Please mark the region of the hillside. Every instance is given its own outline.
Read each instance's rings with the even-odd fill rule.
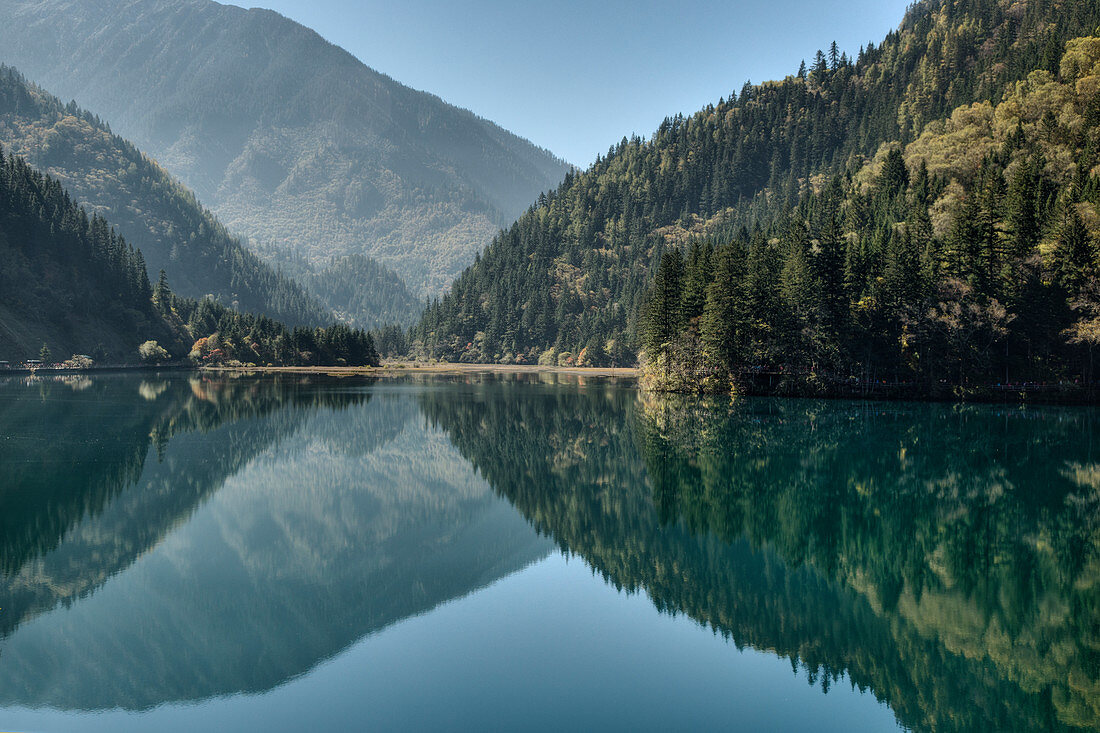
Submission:
[[[89,217],[57,180],[32,168],[23,158],[0,151],[0,313],[0,360],[16,363],[42,355],[43,361],[60,361],[76,354],[92,355],[97,362],[120,363],[189,358],[197,363],[237,362],[263,364],[377,365],[378,358],[371,335],[339,323],[325,328],[289,327],[268,317],[235,311],[210,299],[185,298],[172,293],[163,271],[155,288],[149,282],[144,254],[126,241],[98,213]],[[138,350],[148,341],[157,342],[148,352]]]
[[[652,384],[665,389],[759,389],[754,372],[783,373],[783,387],[831,394],[883,383],[944,397],[964,387],[984,391],[991,387],[1040,383],[1092,397],[1095,375],[1092,351],[1100,341],[1100,178],[1097,173],[1100,37],[1072,39],[1056,75],[1040,69],[1006,91],[998,104],[982,102],[960,107],[947,120],[930,122],[916,141],[892,147],[851,176],[835,176],[804,197],[794,213],[777,219],[766,232],[737,234],[714,249],[707,243],[690,246],[686,263],[679,250],[665,252],[638,328]]]
[[[142,252],[133,249],[97,215],[89,219],[72,202],[59,183],[30,168],[22,159],[0,153],[0,260],[5,264],[0,270],[0,360],[16,362],[38,357],[44,343],[59,361],[77,353],[92,354],[103,360],[136,360],[138,345],[149,338],[178,350],[182,345],[179,335],[155,310]]]
[[[424,302],[414,295],[399,275],[373,258],[354,254],[311,263],[303,254],[284,251],[270,246],[256,248],[257,255],[300,284],[339,319],[352,326],[362,328],[376,328],[387,325],[399,325],[403,330],[416,322],[424,307]]]
[[[205,0],[103,0],[93,3],[64,0],[14,0],[0,5],[0,61],[15,65],[49,89],[109,118],[112,127],[159,161],[197,194],[230,229],[260,244],[303,253],[316,262],[351,254],[371,255],[398,272],[417,296],[440,292],[501,227],[513,221],[538,194],[558,184],[568,168],[562,161],[488,122],[380,74],[311,31],[269,10],[246,10]]]
[[[374,328],[390,324],[399,324],[406,327],[415,322],[424,304],[412,295],[405,283],[391,270],[381,265],[377,261],[362,255],[346,255],[315,266],[301,278],[304,284],[330,307],[339,318],[359,328]]]
[[[15,69],[0,67],[0,144],[58,180],[87,211],[110,220],[122,236],[142,249],[151,274],[165,269],[178,293],[195,298],[211,296],[220,302],[248,312],[262,313],[293,325],[318,325],[331,320],[331,313],[293,281],[272,269],[234,239],[193,194],[134,146],[112,132],[103,121],[71,104],[67,105],[26,80]]]
[[[444,297],[426,313],[416,332],[420,352],[445,359],[476,361],[632,362],[643,341],[636,325],[656,263],[664,250],[708,237],[722,243],[745,240],[738,231],[758,227],[765,243],[792,227],[791,213],[805,195],[822,190],[832,174],[841,176],[840,186],[855,186],[880,170],[889,147],[909,146],[964,105],[1000,100],[1037,69],[1058,78],[1067,41],[1090,34],[1100,23],[1100,2],[1001,2],[997,0],[927,0],[912,6],[898,30],[852,57],[834,47],[785,80],[750,86],[691,116],[667,119],[650,139],[625,139],[584,173],[569,176],[560,188],[537,202],[514,226],[502,233]],[[818,259],[818,272],[842,280],[850,242],[855,254],[877,235],[867,218],[842,221],[843,252],[832,252],[833,264]],[[925,211],[944,226],[955,219],[954,199],[941,200],[944,188]],[[710,271],[700,267],[691,307],[695,316],[709,281]],[[837,298],[836,311],[852,311],[864,294],[854,289]],[[807,250],[818,233],[803,222]],[[919,170],[906,170],[906,178],[918,179]],[[879,275],[871,269],[861,274],[872,279]]]

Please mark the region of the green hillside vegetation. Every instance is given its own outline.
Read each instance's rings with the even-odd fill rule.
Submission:
[[[129,363],[139,361],[139,346],[153,340],[168,352],[159,358],[190,358],[201,363],[241,362],[263,364],[373,365],[379,363],[371,335],[339,323],[326,328],[290,327],[267,317],[238,312],[212,300],[184,298],[172,293],[163,270],[156,286],[151,288],[142,251],[133,248],[97,214],[90,216],[72,200],[60,182],[31,168],[23,158],[0,152],[0,259],[5,265],[0,271],[0,359],[16,362],[38,357],[41,348],[64,360],[71,354],[89,354],[98,362]]]
[[[303,278],[309,288],[343,321],[361,328],[374,328],[389,324],[412,325],[423,306],[422,302],[413,296],[403,281],[392,271],[372,259],[361,255],[353,254],[332,259]]]
[[[386,325],[399,325],[405,330],[416,321],[424,307],[424,302],[413,295],[403,280],[393,271],[372,258],[356,254],[330,258],[326,261],[313,263],[303,255],[286,252],[272,247],[258,247],[256,253],[307,289],[314,297],[340,320],[354,327],[373,329]]]
[[[805,211],[824,195],[843,197],[859,182],[860,190],[885,157],[884,145],[909,146],[964,105],[1001,100],[1038,68],[1059,79],[1067,42],[1092,32],[1100,23],[1100,2],[1004,4],[995,0],[927,0],[911,7],[900,28],[879,45],[869,45],[853,58],[833,47],[788,79],[745,88],[694,115],[666,120],[649,140],[625,139],[584,173],[568,176],[562,186],[536,203],[518,222],[498,237],[440,301],[428,309],[414,334],[417,352],[434,358],[477,361],[591,363],[629,362],[643,345],[638,319],[655,266],[665,250],[679,248],[687,259],[693,239],[724,245],[756,239],[769,243],[791,228],[792,210]],[[880,219],[855,219],[835,235],[855,234],[862,243],[883,235]],[[948,229],[956,216],[949,198],[928,215]],[[929,174],[930,207],[941,199],[946,173]],[[694,307],[698,307],[709,280],[695,282]],[[842,254],[828,278],[843,279],[845,258]],[[916,167],[904,172],[911,181],[921,178]],[[835,313],[847,310],[836,292]],[[1019,156],[1018,150],[1000,164],[1006,168]],[[753,315],[768,319],[772,313],[756,308]],[[839,175],[840,192],[826,184]]]
[[[512,222],[539,193],[559,184],[568,166],[548,153],[490,123],[424,92],[414,91],[377,72],[308,29],[267,9],[247,10],[206,0],[117,0],[75,4],[66,0],[13,0],[0,6],[0,60],[14,65],[51,90],[109,118],[113,127],[163,164],[212,208],[229,228],[256,243],[302,254],[323,267],[332,256],[370,255],[397,272],[418,298],[441,292],[500,228]]]
[[[1095,380],[1092,351],[1100,341],[1100,179],[1095,175],[1100,141],[1100,37],[1072,39],[1056,74],[1040,69],[1007,89],[998,104],[982,102],[957,108],[947,120],[929,123],[918,138],[905,146],[887,146],[857,173],[820,182],[789,217],[716,246],[694,243],[685,258],[677,249],[665,253],[642,317],[640,336],[652,383],[665,389],[728,389],[762,369],[812,381],[826,376],[913,381],[934,392],[943,385]]]
[[[125,238],[141,247],[151,273],[167,270],[178,292],[189,297],[210,297],[239,310],[262,313],[293,325],[319,325],[331,320],[330,313],[293,281],[269,267],[236,240],[196,199],[194,195],[126,140],[114,134],[103,121],[71,104],[67,105],[30,83],[14,69],[0,66],[0,143],[61,182],[76,200],[94,214],[109,220]]]
[[[158,340],[177,349],[181,346],[180,335],[156,312],[142,254],[120,237],[96,214],[90,218],[73,203],[59,182],[32,170],[23,159],[0,153],[0,259],[4,264],[0,271],[0,359],[15,362],[38,357],[43,342],[62,360],[75,353],[92,354],[104,359],[137,359],[137,345],[146,340]]]
[[[177,298],[165,287],[163,297],[158,297],[159,287],[154,293],[154,301],[160,304],[161,315],[194,340],[186,355],[193,362],[204,365],[239,364],[286,366],[378,366],[380,362],[371,333],[339,323],[326,327],[297,326],[292,329],[267,317],[238,313],[208,299],[200,300]]]

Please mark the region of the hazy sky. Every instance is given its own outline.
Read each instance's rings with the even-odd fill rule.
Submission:
[[[758,82],[795,73],[800,61],[834,40],[853,55],[866,41],[878,42],[899,23],[909,0],[753,0],[703,1],[543,0],[252,0],[253,4],[275,10],[314,29],[372,67],[413,88],[425,90],[491,120],[582,167],[633,131],[647,137],[667,115],[690,113],[737,89],[748,79]],[[222,0],[248,6],[249,0]]]

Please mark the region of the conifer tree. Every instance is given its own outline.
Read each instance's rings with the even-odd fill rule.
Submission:
[[[1088,279],[1096,275],[1096,255],[1087,229],[1076,207],[1071,205],[1068,209],[1064,222],[1059,233],[1057,247],[1054,252],[1055,272],[1059,283],[1071,294],[1077,293]]]
[[[680,333],[685,323],[681,306],[684,269],[683,256],[678,248],[672,247],[665,251],[657,268],[645,307],[645,314],[642,327],[642,347],[651,358],[655,359],[658,354],[667,353],[668,347]]]
[[[1032,161],[1028,160],[1017,165],[1008,189],[1006,204],[1009,222],[1008,227],[1012,242],[1011,255],[1018,258],[1025,257],[1032,252],[1038,243],[1040,230],[1037,212],[1038,206],[1038,174]]]
[[[687,321],[702,315],[707,295],[707,289],[712,279],[711,264],[713,248],[709,241],[699,242],[694,240],[690,247],[685,269],[682,302],[682,318]]]
[[[700,325],[702,346],[707,363],[729,372],[735,370],[745,360],[744,347],[747,328],[744,297],[742,293],[746,272],[745,255],[735,243],[717,248],[714,254],[714,277],[707,289],[705,306]]]

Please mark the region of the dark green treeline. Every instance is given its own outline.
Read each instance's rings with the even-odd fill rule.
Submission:
[[[43,342],[62,360],[75,353],[91,354],[97,362],[136,363],[140,343],[157,340],[170,356],[180,359],[190,356],[197,363],[319,364],[377,365],[378,357],[371,334],[338,323],[326,328],[288,327],[268,317],[238,312],[210,299],[195,300],[174,295],[162,270],[156,287],[150,285],[142,252],[132,247],[96,214],[89,218],[57,181],[33,169],[21,157],[0,153],[0,256],[5,264],[0,273],[0,358],[18,362],[36,355]]]
[[[956,386],[1060,381],[1087,384],[1095,379],[1092,352],[1100,340],[1100,247],[1081,215],[1100,203],[1100,180],[1084,174],[1065,186],[1048,176],[1043,151],[1021,128],[1019,134],[983,159],[973,178],[951,180],[930,175],[925,164],[910,172],[899,150],[892,149],[870,185],[839,175],[803,199],[793,214],[767,229],[748,230],[718,245],[707,239],[665,252],[644,304],[640,327],[644,366],[654,387],[672,390],[728,390],[731,385],[750,387],[759,373],[779,374],[793,389],[828,391],[849,383],[905,382],[924,393],[948,393]],[[1072,144],[1077,172],[1094,168],[1096,127],[1088,126]],[[941,216],[943,200],[951,198],[949,224],[938,233],[933,218]]]
[[[136,361],[138,341],[126,338],[130,333],[169,343],[178,339],[156,311],[142,253],[120,238],[100,216],[87,217],[58,182],[34,170],[22,159],[0,152],[0,293],[0,308],[5,316],[0,326],[0,359],[20,360],[36,356],[43,341],[48,341],[62,359],[79,350],[89,354],[102,342],[104,351],[122,357],[124,350],[132,349],[131,359]]]

